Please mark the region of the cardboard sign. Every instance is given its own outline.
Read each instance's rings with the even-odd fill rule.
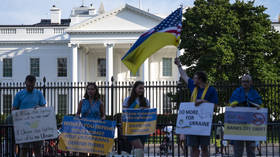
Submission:
[[[176,126],[176,133],[178,134],[193,135],[210,136],[212,121],[213,116],[214,104],[210,103],[203,103],[198,106],[194,106],[194,102],[182,102],[179,109]]]
[[[34,109],[16,110],[12,111],[13,120],[14,128],[14,132],[16,144],[45,140],[57,138],[58,135],[57,128],[56,120],[53,108],[51,107],[41,107]]]
[[[114,142],[114,135],[116,123],[115,121],[103,120],[94,119],[88,118],[83,118],[68,116],[64,116],[62,127],[62,131],[61,129],[62,134],[60,135],[58,149],[65,151],[80,152],[97,154],[102,155],[106,155],[113,150],[112,149]]]
[[[122,117],[122,121],[123,135],[130,136],[145,135],[149,135],[154,133],[156,128],[157,109],[123,109]]]
[[[267,127],[267,110],[268,109],[264,108],[257,110],[256,108],[246,107],[226,107],[224,121],[224,139],[232,140],[253,141],[266,141]]]

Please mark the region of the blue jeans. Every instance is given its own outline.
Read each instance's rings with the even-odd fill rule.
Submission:
[[[241,157],[243,156],[244,146],[244,142],[246,146],[247,157],[255,157],[255,145],[256,147],[255,141],[234,141],[234,157]]]

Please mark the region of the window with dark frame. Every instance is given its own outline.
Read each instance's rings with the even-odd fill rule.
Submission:
[[[39,77],[40,75],[40,59],[38,58],[30,58],[30,74],[34,76]]]
[[[172,108],[171,99],[166,92],[165,94],[164,92],[163,97],[163,111],[164,115],[166,113],[172,113]]]
[[[65,94],[58,94],[58,113],[61,114],[66,115],[67,113],[67,95]]]
[[[57,76],[60,77],[67,77],[67,58],[58,58],[57,61]]]
[[[12,58],[4,58],[3,61],[3,77],[12,77]]]
[[[172,76],[172,58],[163,58],[162,61],[162,75],[165,76]]]
[[[5,114],[9,114],[11,112],[12,100],[12,95],[10,94],[3,94],[3,113]]]
[[[98,61],[98,76],[101,77],[105,77],[106,75],[106,59],[104,58],[99,58]]]

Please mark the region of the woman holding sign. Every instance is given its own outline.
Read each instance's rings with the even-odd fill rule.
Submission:
[[[85,99],[83,99],[79,102],[78,109],[76,116],[80,117],[80,114],[82,118],[90,118],[99,119],[105,120],[104,107],[103,103],[100,99],[100,95],[98,89],[98,88],[95,83],[89,83],[86,88],[86,92],[84,96]],[[87,154],[83,153],[78,154],[81,156],[87,156]]]
[[[124,100],[123,104],[123,108],[139,109],[140,108],[148,108],[150,107],[149,102],[144,96],[144,82],[140,81],[136,81],[133,86],[132,90],[131,95]],[[144,157],[144,145],[147,138],[146,134],[141,136],[126,136],[126,138],[133,147],[136,155],[136,157]]]
[[[80,113],[82,118],[92,118],[105,120],[104,107],[103,103],[100,99],[100,95],[98,89],[98,88],[95,83],[89,83],[86,88],[86,92],[84,96],[85,99],[84,99],[79,102],[78,109],[76,116],[80,116]]]

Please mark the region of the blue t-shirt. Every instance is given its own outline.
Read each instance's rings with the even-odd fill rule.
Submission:
[[[218,104],[218,97],[217,92],[215,88],[211,86],[209,86],[209,87],[204,98],[204,100],[206,100],[211,103]],[[192,93],[195,87],[194,83],[192,79],[189,79],[188,82],[188,87],[191,93]],[[203,95],[204,88],[199,88],[198,86],[198,90],[197,99],[201,99],[202,93]]]
[[[88,99],[83,99],[82,102],[81,114],[83,118],[90,118],[101,119],[100,107],[101,101],[99,100],[94,101],[93,100],[92,105],[91,105]]]
[[[17,93],[14,99],[13,106],[14,108],[21,109],[26,109],[33,108],[37,106],[45,106],[46,102],[43,96],[42,92],[34,88],[32,92],[29,92],[25,89]]]

